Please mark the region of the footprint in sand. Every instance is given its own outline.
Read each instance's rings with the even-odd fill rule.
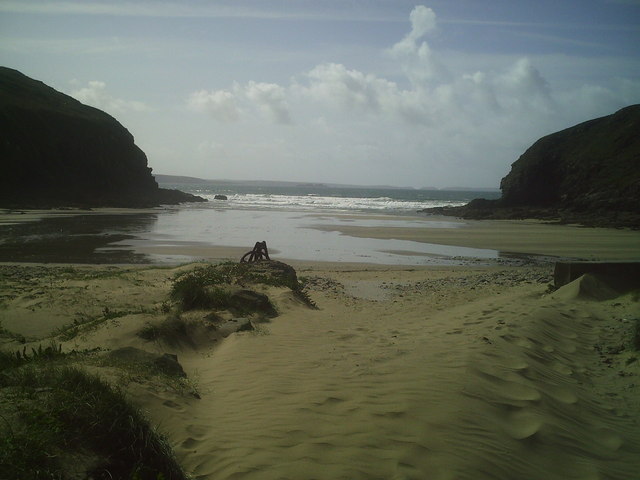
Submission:
[[[201,442],[201,440],[198,440],[191,437],[189,437],[181,443],[180,446],[185,449],[191,450],[198,446]]]
[[[324,400],[317,402],[312,403],[317,406],[329,406],[344,402],[344,399],[343,399],[336,397],[330,397],[326,397]]]
[[[184,411],[184,407],[183,409],[182,406],[177,403],[172,401],[173,400],[165,400],[162,404],[170,408],[174,409],[178,411]]]
[[[483,323],[482,319],[477,321],[472,321],[464,322],[463,324],[464,326],[468,326],[477,325]]]
[[[210,430],[206,427],[192,424],[193,425],[188,425],[186,428],[187,433],[191,435],[197,439],[200,438],[200,439],[204,437],[209,431]]]
[[[337,340],[345,341],[357,338],[357,335],[355,334],[343,334],[339,336],[338,335]]]

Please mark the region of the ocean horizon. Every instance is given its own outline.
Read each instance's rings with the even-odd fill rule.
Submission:
[[[158,181],[159,187],[179,190],[206,198],[210,203],[206,206],[210,208],[295,210],[308,211],[330,211],[344,213],[354,212],[408,214],[416,214],[420,209],[447,206],[458,206],[463,205],[476,198],[496,199],[500,197],[499,190],[477,189],[420,189],[384,186],[342,186],[313,183],[259,182],[239,182],[192,179],[186,182],[166,182]],[[216,195],[224,195],[228,200],[216,200]]]

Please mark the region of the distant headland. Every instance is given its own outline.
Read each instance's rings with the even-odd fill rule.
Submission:
[[[207,200],[181,191],[159,188],[147,164],[147,156],[134,142],[134,138],[117,120],[101,110],[83,104],[71,97],[59,92],[39,81],[30,78],[16,70],[0,66],[0,165],[2,172],[0,179],[0,207],[10,208],[97,207],[145,207]]]

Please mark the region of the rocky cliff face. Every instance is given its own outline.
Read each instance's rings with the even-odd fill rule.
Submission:
[[[634,105],[623,109],[612,115],[588,121],[542,138],[536,142],[513,164],[510,173],[501,181],[502,205],[507,206],[554,207],[578,212],[598,210],[621,212],[625,211],[640,213],[640,105]]]
[[[460,216],[467,218],[537,218],[555,220],[565,223],[579,223],[592,226],[623,227],[640,228],[640,105],[632,105],[608,116],[588,121],[544,137],[535,142],[512,166],[511,171],[501,181],[502,198],[498,200],[477,199],[462,207],[449,207],[425,210],[431,213]]]
[[[0,206],[11,207],[93,206],[110,206],[135,207],[203,200],[182,192],[160,189],[151,174],[145,153],[135,145],[132,135],[116,120],[104,112],[86,105],[12,69],[0,67],[0,202]]]

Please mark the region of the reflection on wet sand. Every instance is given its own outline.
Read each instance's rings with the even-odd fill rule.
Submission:
[[[134,238],[138,235],[150,230],[157,221],[157,213],[137,213],[135,214],[100,215],[78,215],[46,217],[38,221],[4,225],[0,225],[0,262],[71,263],[103,264],[124,263],[153,263],[147,255],[134,252],[130,249],[110,248],[116,242]]]

